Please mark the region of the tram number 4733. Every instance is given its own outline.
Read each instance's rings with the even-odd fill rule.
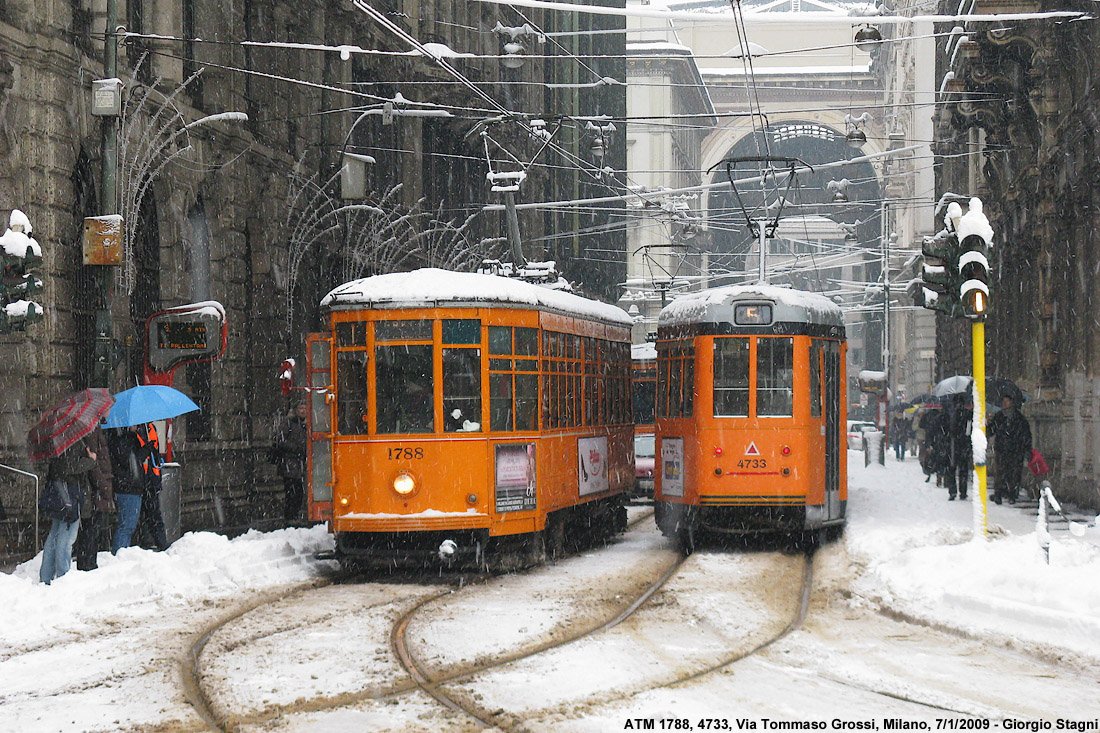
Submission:
[[[762,469],[767,467],[767,463],[766,459],[742,459],[737,464],[738,468],[743,468]]]
[[[393,447],[388,449],[388,459],[396,460],[403,459],[411,460],[412,459],[422,459],[424,456],[424,451],[422,447],[411,448],[407,447]]]

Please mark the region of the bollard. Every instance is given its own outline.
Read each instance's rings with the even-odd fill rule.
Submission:
[[[181,537],[181,501],[182,475],[181,464],[174,463],[164,463],[161,467],[161,489],[159,499],[164,522],[167,541],[171,544]]]

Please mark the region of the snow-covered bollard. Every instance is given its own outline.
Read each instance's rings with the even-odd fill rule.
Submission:
[[[1040,485],[1038,512],[1036,530],[1037,537],[1045,555],[1048,565],[1049,561],[1049,550],[1051,539],[1048,528],[1047,511],[1047,505],[1060,515],[1067,523],[1070,533],[1076,537],[1084,536],[1088,527],[1077,522],[1071,521],[1062,513],[1061,506],[1054,496],[1049,481],[1043,480]]]
[[[864,432],[863,435],[865,466],[869,466],[872,461],[885,465],[885,433],[878,430]]]
[[[1051,502],[1056,511],[1060,508],[1051,491],[1049,482],[1044,480],[1041,484],[1039,493],[1038,504],[1038,509],[1036,529],[1036,535],[1045,557],[1048,566],[1049,562],[1050,535],[1048,530],[1047,511],[1047,507],[1048,501]]]

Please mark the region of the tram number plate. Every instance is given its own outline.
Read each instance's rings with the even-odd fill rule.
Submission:
[[[766,459],[743,459],[738,462],[738,468],[762,469],[767,467]]]
[[[420,459],[424,458],[424,449],[421,447],[392,447],[388,449],[388,458],[394,460],[407,459],[405,460]]]

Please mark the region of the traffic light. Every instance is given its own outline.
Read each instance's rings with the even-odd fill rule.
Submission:
[[[23,213],[16,210],[12,212],[10,228],[0,237],[0,264],[4,268],[0,280],[0,333],[25,330],[28,326],[41,320],[44,312],[42,306],[30,299],[42,291],[42,281],[29,270],[42,262],[41,251],[37,242],[23,231],[30,232],[30,225]]]
[[[907,289],[915,304],[941,312],[951,317],[957,317],[963,315],[959,297],[961,282],[959,268],[960,243],[955,234],[944,228],[934,236],[923,238],[922,251],[924,258],[920,279],[913,280]]]
[[[966,317],[976,319],[983,318],[989,308],[989,267],[988,256],[993,235],[993,230],[983,212],[980,199],[972,198],[968,212],[958,220],[958,235],[960,239],[959,273],[960,277],[959,296],[961,305]]]

